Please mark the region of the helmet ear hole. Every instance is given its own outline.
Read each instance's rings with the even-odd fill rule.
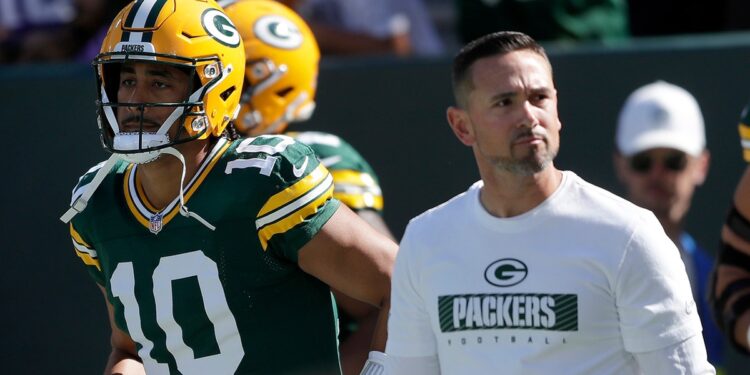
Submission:
[[[236,90],[236,87],[234,86],[231,87],[221,93],[220,95],[221,99],[226,101],[229,96]]]
[[[276,94],[277,96],[282,97],[282,98],[287,96],[292,90],[293,92],[293,87],[286,87],[282,89],[277,91]]]

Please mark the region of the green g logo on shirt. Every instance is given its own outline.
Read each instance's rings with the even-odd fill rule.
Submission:
[[[485,271],[485,280],[491,284],[500,287],[508,287],[516,285],[522,282],[526,277],[528,273],[528,268],[524,263],[516,259],[508,258],[495,261],[488,266]]]
[[[219,42],[230,47],[237,47],[240,43],[240,35],[236,28],[226,15],[218,9],[208,9],[203,14],[201,18],[202,25],[209,35],[210,35]]]

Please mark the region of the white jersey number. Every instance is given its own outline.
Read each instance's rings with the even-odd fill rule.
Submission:
[[[152,276],[157,322],[159,326],[166,334],[166,348],[174,357],[179,371],[184,375],[213,374],[234,374],[239,366],[244,354],[235,319],[229,309],[220,280],[216,263],[199,250],[188,253],[162,257]],[[209,319],[213,324],[220,353],[195,359],[193,349],[186,345],[183,339],[182,329],[175,320],[173,312],[173,304],[172,281],[196,276],[200,288],[205,310]],[[133,262],[119,263],[110,280],[112,294],[120,299],[124,307],[124,315],[131,337],[142,346],[139,353],[148,374],[170,374],[167,363],[158,362],[150,356],[154,345],[143,333],[138,302],[134,294],[135,282]]]
[[[270,156],[283,152],[287,147],[295,142],[293,138],[283,135],[261,135],[261,136],[246,139],[237,146],[236,151],[240,153],[263,153],[269,155],[264,158],[259,158],[241,159],[230,161],[225,168],[225,174],[231,174],[234,169],[242,169],[252,167],[260,169],[260,175],[270,176],[278,157]],[[278,138],[282,140],[274,146],[268,145],[253,145],[252,142],[257,138]]]

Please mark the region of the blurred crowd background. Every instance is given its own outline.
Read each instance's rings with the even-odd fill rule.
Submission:
[[[491,31],[504,30],[522,31],[543,42],[567,45],[580,42],[600,43],[607,45],[625,42],[638,37],[730,32],[750,29],[750,2],[742,0],[400,0],[280,0],[301,14],[311,25],[325,56],[380,55],[415,56],[451,55],[463,44]],[[97,52],[109,23],[128,0],[0,0],[0,64],[16,64],[33,62],[90,61]]]

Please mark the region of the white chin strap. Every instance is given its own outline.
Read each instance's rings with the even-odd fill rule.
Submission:
[[[98,171],[94,178],[88,185],[85,192],[74,201],[71,206],[59,219],[65,223],[69,223],[75,215],[83,211],[86,207],[89,200],[116,162],[120,159],[128,160],[124,157],[131,157],[145,154],[156,153],[155,159],[159,157],[162,153],[171,155],[177,158],[182,163],[182,173],[181,173],[179,194],[180,206],[179,211],[182,216],[195,219],[212,231],[216,228],[197,214],[188,210],[184,203],[184,182],[186,174],[186,166],[184,157],[174,147],[170,147],[151,152],[135,154],[113,154]]]
[[[75,215],[83,211],[86,207],[89,200],[98,187],[110,170],[119,159],[119,154],[112,154],[100,168],[91,182],[87,186],[85,192],[74,201],[69,208],[60,218],[61,221],[65,223],[69,223]]]
[[[186,166],[184,157],[177,150],[172,147],[163,149],[163,153],[171,155],[177,158],[181,162],[182,166],[182,172],[180,182],[179,197],[180,203],[180,207],[179,211],[182,216],[190,218],[191,217],[195,219],[205,226],[209,229],[213,231],[215,230],[215,226],[212,225],[196,213],[189,211],[187,207],[184,204],[184,183],[186,172]]]

